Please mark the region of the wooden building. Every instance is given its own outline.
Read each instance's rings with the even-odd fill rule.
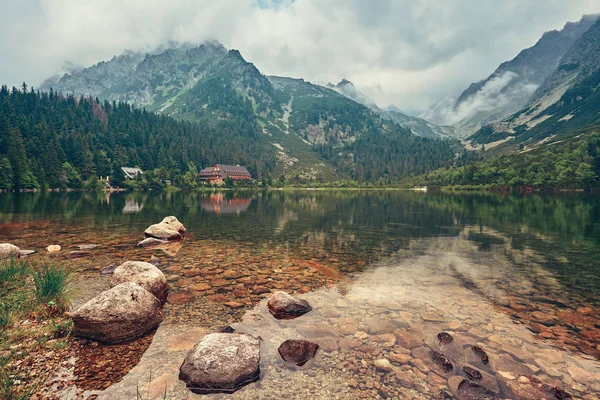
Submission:
[[[224,183],[225,179],[229,178],[235,181],[248,180],[252,180],[251,175],[245,167],[237,165],[236,166],[217,164],[213,167],[205,168],[199,172],[199,177],[201,181],[219,185]]]

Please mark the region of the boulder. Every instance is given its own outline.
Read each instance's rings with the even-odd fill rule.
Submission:
[[[22,257],[26,257],[32,254],[36,253],[36,251],[34,250],[20,250],[19,255],[20,259]]]
[[[147,237],[151,237],[159,239],[168,240],[181,240],[187,231],[181,222],[178,221],[176,217],[172,216],[168,216],[163,219],[160,223],[152,225],[146,229],[145,234]]]
[[[277,319],[292,319],[307,313],[313,309],[306,300],[298,299],[282,291],[278,291],[273,293],[268,300],[267,305],[270,313]]]
[[[192,392],[197,393],[233,392],[242,386],[259,379],[260,373],[259,363],[260,359],[260,340],[245,333],[213,333],[206,336],[189,352],[180,368],[179,379],[183,380]]]
[[[162,321],[163,317],[159,307],[161,302],[151,293],[134,282],[127,282],[118,285],[100,294],[89,301],[72,314],[74,335],[109,343],[116,343],[139,337],[158,326]]]
[[[0,243],[0,259],[4,258],[17,257],[19,256],[20,249],[16,246],[8,243]]]
[[[127,261],[114,270],[111,282],[111,286],[115,286],[125,282],[132,282],[136,283],[151,293],[162,302],[165,303],[168,292],[168,286],[166,278],[162,271],[150,263],[138,261]]]
[[[304,340],[287,340],[282,343],[278,349],[279,354],[285,362],[292,363],[301,366],[314,357],[320,345]]]

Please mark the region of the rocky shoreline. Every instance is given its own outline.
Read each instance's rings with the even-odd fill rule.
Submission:
[[[115,246],[104,244],[94,248],[76,250],[92,252],[74,260],[69,252],[41,253],[35,257],[59,257],[81,267],[82,281],[98,281],[103,288],[84,300],[123,284],[117,275],[99,275],[109,262],[122,266],[128,258],[151,261],[141,271],[157,269],[164,274],[156,288],[141,281],[135,284],[156,298],[159,306],[167,298],[163,310],[163,322],[155,336],[151,327],[147,336],[117,345],[108,345],[72,338],[67,353],[78,359],[106,357],[105,362],[123,361],[125,368],[111,376],[111,371],[102,371],[102,363],[91,368],[104,372],[96,387],[85,384],[86,368],[71,366],[65,377],[52,377],[49,388],[37,398],[61,398],[67,393],[79,393],[80,398],[109,398],[118,394],[127,396],[127,389],[148,381],[148,388],[156,387],[158,377],[174,391],[186,389],[170,379],[178,372],[166,372],[169,365],[178,370],[191,348],[210,332],[216,333],[228,324],[236,332],[262,337],[260,389],[248,384],[230,397],[251,399],[254,390],[270,399],[267,389],[286,392],[277,382],[281,379],[305,385],[312,396],[325,396],[326,392],[313,386],[314,382],[327,382],[342,386],[328,398],[449,398],[540,398],[540,394],[593,400],[600,391],[597,361],[599,320],[596,309],[581,301],[562,301],[551,293],[522,296],[518,293],[531,291],[524,281],[506,290],[506,295],[489,297],[485,292],[476,293],[486,304],[467,299],[474,294],[472,287],[464,285],[466,273],[457,267],[457,260],[435,260],[436,256],[406,260],[402,254],[377,268],[348,279],[334,266],[321,263],[314,259],[289,258],[276,248],[255,248],[241,244],[226,246],[209,240],[159,243],[155,246],[141,247],[119,245],[115,237]],[[280,312],[269,309],[267,299],[279,290],[291,293],[305,293],[311,310],[302,303],[308,314],[295,319],[275,319]],[[278,349],[289,340],[305,341],[319,346],[312,359],[297,355],[288,358],[296,367],[283,367],[279,363],[286,359]],[[177,353],[177,362],[147,371],[154,347]],[[422,290],[423,285],[433,288],[458,275],[458,286],[444,288],[452,297],[431,296]],[[396,270],[411,263],[428,265],[416,276],[404,273],[399,281]],[[160,333],[169,332],[175,327],[184,332],[194,332],[195,342]],[[473,349],[479,345],[489,358],[487,365]],[[551,287],[552,283],[540,276],[534,285]],[[565,353],[562,348],[589,355],[589,359]],[[441,241],[436,247],[458,252]],[[497,278],[479,276],[481,282]],[[297,309],[287,314],[296,317]],[[164,285],[169,285],[168,297]]]

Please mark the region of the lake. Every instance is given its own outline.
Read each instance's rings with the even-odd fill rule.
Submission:
[[[29,193],[0,195],[0,241],[37,251],[29,260],[60,262],[77,272],[72,303],[75,308],[109,287],[110,275],[100,275],[100,269],[129,260],[154,261],[166,275],[172,291],[164,310],[165,320],[141,351],[133,367],[78,382],[78,387],[102,398],[164,398],[195,398],[178,379],[178,368],[189,349],[207,333],[219,331],[226,326],[261,337],[261,379],[230,395],[214,394],[208,397],[246,399],[319,398],[327,399],[384,398],[430,399],[447,387],[451,376],[466,376],[463,367],[475,368],[483,374],[480,383],[503,398],[523,398],[539,380],[550,388],[560,387],[576,398],[593,399],[600,398],[600,198],[587,193],[514,195],[483,193],[471,194],[425,193],[399,191],[296,191],[187,193]],[[188,229],[185,241],[157,247],[137,248],[146,227],[174,214]],[[266,309],[266,299],[275,289],[297,294],[310,303],[314,311],[293,320],[274,320]],[[276,351],[283,340],[300,338],[320,344],[316,358],[300,368],[287,365]],[[105,365],[107,357],[118,364],[118,356],[101,346],[103,357],[81,356],[74,362],[73,375]],[[453,364],[446,372],[432,360],[430,351],[442,352]],[[70,258],[75,246],[90,243],[99,245],[83,258]],[[471,348],[479,343],[490,361],[486,365]],[[449,331],[454,341],[441,344],[436,334]],[[55,243],[64,248],[57,254],[46,254],[44,248]],[[66,398],[74,394],[67,389],[57,393]],[[118,351],[126,352],[136,344],[125,344]]]

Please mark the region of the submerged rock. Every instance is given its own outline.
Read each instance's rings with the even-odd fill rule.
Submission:
[[[307,313],[313,309],[306,300],[298,299],[282,291],[277,291],[271,295],[267,303],[269,311],[276,319],[292,319]]]
[[[168,286],[166,278],[160,269],[149,263],[138,261],[127,261],[115,269],[111,282],[111,286],[115,286],[125,282],[132,282],[136,283],[151,293],[162,302],[166,301],[166,299],[168,292]]]
[[[154,295],[134,282],[127,282],[118,285],[100,294],[89,301],[72,314],[74,335],[109,343],[116,343],[135,338],[143,335],[158,326],[162,321],[162,314],[159,308],[160,302]]]
[[[137,243],[137,247],[144,247],[156,245],[164,244],[168,243],[168,240],[158,239],[153,237],[149,237]]]
[[[482,376],[481,372],[474,368],[467,366],[463,366],[462,369],[470,380],[481,380]]]
[[[454,339],[453,338],[449,333],[445,332],[440,332],[437,336],[438,339],[440,344],[442,345],[446,345],[451,343]]]
[[[517,380],[506,381],[506,384],[513,393],[515,397],[523,400],[556,399],[564,400],[565,399],[572,399],[571,395],[559,388],[550,387],[544,384],[538,379],[532,376],[522,376]]]
[[[173,216],[168,216],[163,219],[160,223],[152,225],[146,229],[145,234],[146,236],[165,240],[181,240],[187,231],[183,224],[179,222],[177,218]]]
[[[472,351],[476,354],[483,363],[484,364],[488,364],[489,360],[489,359],[486,353],[480,345],[473,345],[475,346],[471,346]]]
[[[20,249],[16,246],[8,243],[0,243],[0,259],[4,258],[17,257],[19,256]]]
[[[378,371],[389,372],[393,370],[394,368],[392,364],[386,359],[378,359],[373,362],[373,364]]]
[[[195,393],[233,392],[242,386],[259,379],[260,373],[259,363],[260,359],[260,340],[250,335],[241,333],[213,333],[206,336],[189,352],[180,368],[179,379],[183,380],[191,391]]]
[[[438,366],[446,373],[450,372],[453,368],[453,366],[449,359],[446,356],[439,352],[435,351],[430,351],[430,356],[433,362]]]
[[[439,392],[433,400],[452,400],[452,396],[448,393],[447,392],[442,390],[442,391]]]
[[[314,357],[320,345],[304,340],[287,340],[282,343],[278,349],[280,355],[284,361],[301,366]]]
[[[471,382],[459,376],[453,376],[448,381],[448,385],[455,396],[461,400],[499,400],[499,397],[492,391],[476,383]]]

